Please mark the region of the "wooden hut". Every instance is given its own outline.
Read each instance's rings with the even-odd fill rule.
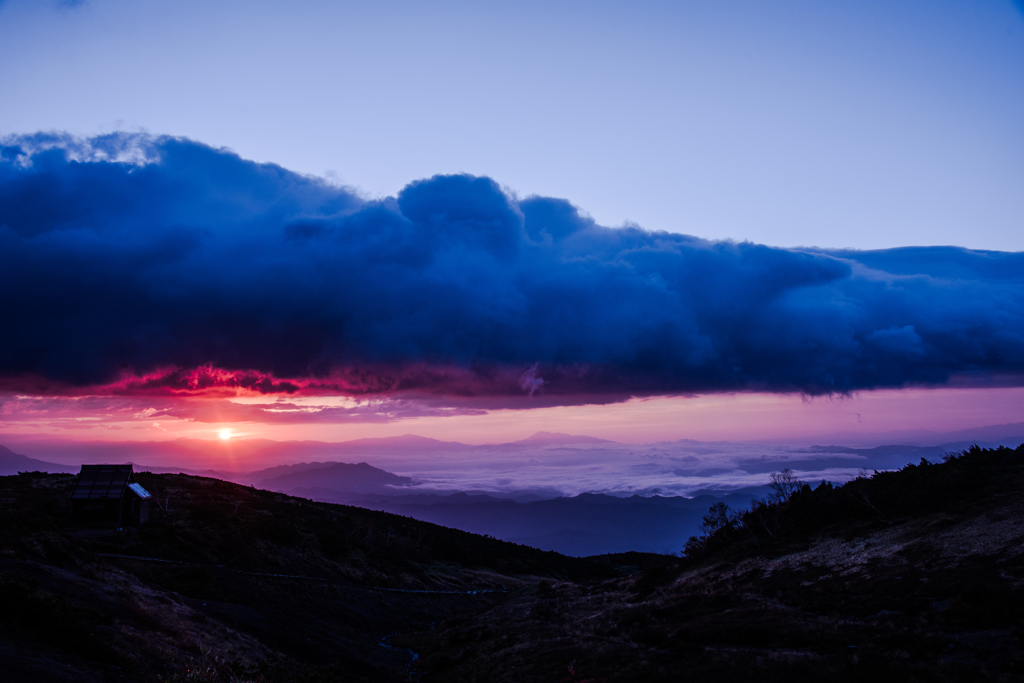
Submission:
[[[109,526],[118,527],[141,524],[148,519],[148,506],[151,495],[136,481],[132,464],[117,465],[83,465],[71,495],[73,519],[76,523],[91,526]]]

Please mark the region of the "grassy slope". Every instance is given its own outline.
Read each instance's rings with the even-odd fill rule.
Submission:
[[[74,478],[60,475],[0,477],[0,651],[6,680],[105,681],[490,681],[865,680],[1022,680],[1024,655],[1024,453],[1023,449],[975,450],[948,462],[910,467],[834,488],[802,489],[785,503],[762,508],[692,546],[692,556],[680,559],[629,554],[588,561],[568,558],[383,513],[307,501],[208,479],[178,475],[144,475],[141,482],[155,494],[154,520],[137,533],[93,536],[68,533],[67,493]],[[508,587],[508,592],[471,595],[388,592],[379,586],[418,591]],[[180,565],[103,557],[100,553],[158,557]],[[640,570],[625,577],[620,569],[630,564]],[[408,647],[422,655],[414,665]]]
[[[701,543],[702,549],[673,567],[653,566],[639,576],[607,581],[561,582],[525,589],[480,616],[460,616],[431,631],[400,640],[423,654],[424,681],[600,681],[871,680],[1024,680],[1024,449],[975,450],[942,464],[924,464],[851,482],[842,488],[803,489],[784,503],[763,509]]]
[[[290,681],[295,680],[408,680],[411,653],[382,645],[381,639],[397,632],[427,628],[436,621],[476,611],[507,599],[504,593],[468,595],[382,591],[381,586],[404,590],[516,589],[539,579],[585,580],[610,573],[606,564],[577,560],[384,513],[314,502],[190,475],[143,475],[138,479],[154,496],[150,522],[136,532],[97,535],[71,530],[67,497],[75,477],[66,475],[22,475],[0,478],[0,651],[14,680],[218,680]],[[129,560],[102,554],[159,558],[176,563]]]

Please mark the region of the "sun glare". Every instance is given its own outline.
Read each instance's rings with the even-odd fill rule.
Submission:
[[[223,440],[227,440],[231,438],[232,435],[230,429],[223,429],[219,431],[219,438]]]

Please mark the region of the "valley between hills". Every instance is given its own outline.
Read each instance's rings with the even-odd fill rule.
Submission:
[[[0,648],[5,680],[178,682],[461,681],[530,682],[802,680],[1024,680],[1024,451],[1020,448],[972,449],[948,457],[856,479],[844,485],[795,486],[743,509],[709,511],[700,535],[687,542],[685,556],[628,553],[576,558],[378,511],[311,500],[204,477],[141,472],[139,482],[153,494],[150,520],[137,529],[111,533],[72,527],[68,497],[74,475],[29,473],[0,477]]]

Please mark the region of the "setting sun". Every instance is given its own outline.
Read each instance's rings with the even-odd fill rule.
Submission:
[[[219,431],[219,437],[223,440],[227,440],[231,438],[232,434],[230,429],[223,429]]]

